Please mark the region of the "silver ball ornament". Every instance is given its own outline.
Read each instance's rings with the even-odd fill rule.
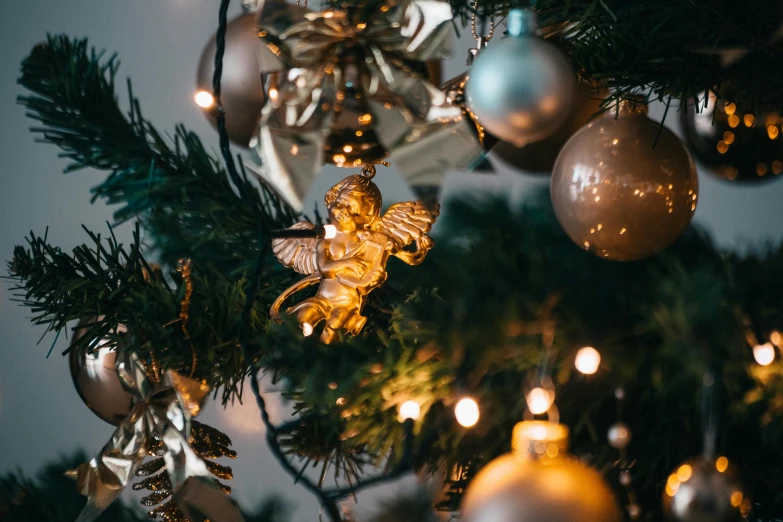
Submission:
[[[556,217],[566,233],[578,246],[602,258],[619,261],[638,260],[658,253],[675,241],[689,225],[696,209],[698,194],[698,183],[695,165],[688,151],[673,132],[647,117],[646,104],[642,98],[622,101],[618,113],[611,111],[601,118],[595,120],[574,135],[562,149],[555,164],[551,180],[551,197]]]
[[[725,457],[721,457],[716,460],[700,459],[681,465],[668,478],[664,495],[664,509],[669,519],[675,522],[738,522],[749,512],[750,503],[743,493],[741,485]]]
[[[619,422],[614,424],[609,428],[607,436],[610,446],[616,449],[623,449],[627,447],[631,441],[632,435],[631,429],[625,423]]]
[[[568,60],[554,45],[536,36],[534,30],[534,15],[529,11],[513,8],[509,14],[508,30],[509,36],[491,45],[478,56],[471,69],[465,90],[467,105],[480,124],[490,133],[519,147],[543,139],[556,133],[569,118],[576,91],[576,79]]]
[[[69,366],[74,385],[80,397],[88,407],[101,419],[115,426],[120,424],[130,413],[134,399],[132,394],[124,388],[115,368],[116,358],[116,353],[114,348],[103,346],[99,340],[91,351],[72,349],[69,356]],[[78,329],[75,334],[72,345],[86,333],[86,329]]]

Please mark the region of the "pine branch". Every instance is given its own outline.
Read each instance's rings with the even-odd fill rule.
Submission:
[[[51,143],[62,149],[62,156],[70,160],[66,173],[89,167],[110,172],[106,180],[93,189],[93,198],[103,198],[110,204],[121,204],[114,217],[119,222],[142,218],[164,262],[173,267],[179,257],[187,257],[204,266],[212,264],[225,274],[241,275],[257,255],[259,241],[267,241],[262,231],[288,226],[297,215],[263,183],[256,187],[246,176],[230,181],[220,164],[208,154],[197,137],[180,126],[176,128],[173,140],[164,137],[143,116],[139,104],[130,91],[131,107],[127,115],[120,109],[115,91],[115,78],[119,64],[116,58],[90,48],[86,40],[76,40],[63,36],[50,36],[46,43],[36,46],[24,61],[19,83],[33,93],[18,100],[41,125],[32,129],[42,142]]]
[[[77,246],[70,255],[47,243],[47,238],[30,233],[27,239],[28,249],[18,245],[14,250],[14,258],[7,264],[12,278],[20,283],[12,289],[20,303],[30,308],[34,314],[31,319],[34,324],[46,326],[46,332],[60,332],[72,321],[81,321],[87,332],[77,343],[78,349],[86,349],[93,339],[106,339],[109,346],[115,346],[121,334],[117,327],[130,319],[120,315],[124,303],[133,299],[133,295],[146,293],[157,298],[159,304],[176,302],[176,295],[161,277],[151,278],[154,271],[140,254],[139,229],[137,224],[133,243],[129,249],[124,248],[113,235],[105,241],[98,235],[85,229],[93,244]]]
[[[107,344],[137,353],[145,360],[152,354],[164,369],[172,369],[205,380],[215,389],[222,388],[224,401],[237,394],[248,368],[236,343],[239,315],[244,303],[243,280],[232,281],[209,271],[205,273],[195,269],[187,329],[190,335],[186,336],[180,324],[180,312],[185,286],[177,273],[170,275],[176,284],[170,285],[159,271],[150,266],[141,254],[138,227],[133,242],[127,249],[113,237],[104,239],[88,231],[92,244],[78,245],[70,255],[48,244],[45,238],[31,234],[28,240],[28,249],[17,247],[9,264],[12,277],[19,284],[13,289],[21,303],[33,310],[32,322],[46,326],[46,331],[61,332],[73,321],[82,321],[79,326],[86,329],[86,333],[68,349],[91,350],[96,339],[104,339]],[[258,333],[263,329],[269,304],[287,280],[271,278],[249,317],[251,330]]]
[[[679,101],[681,106],[701,95],[704,91],[729,85],[733,88],[732,99],[746,104],[760,111],[783,107],[783,42],[771,40],[783,22],[779,8],[764,0],[741,2],[700,0],[685,2],[674,0],[648,0],[631,2],[626,0],[539,0],[535,4],[541,26],[557,27],[568,23],[559,43],[574,60],[577,69],[582,77],[614,90],[604,107],[612,107],[615,101],[633,93],[649,94],[650,99]],[[744,50],[749,54],[727,68],[721,61],[723,54],[736,50]]]

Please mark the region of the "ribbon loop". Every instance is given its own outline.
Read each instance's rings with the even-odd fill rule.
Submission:
[[[279,61],[261,59],[264,72],[274,72],[270,77],[267,103],[262,111],[257,152],[271,174],[280,177],[282,190],[297,207],[322,163],[330,163],[343,167],[357,167],[390,156],[405,165],[414,164],[424,149],[429,157],[428,164],[442,171],[463,167],[481,155],[481,146],[462,116],[462,111],[424,77],[424,61],[448,57],[453,39],[450,23],[452,15],[449,3],[437,0],[394,0],[384,4],[360,5],[317,12],[275,0],[260,2],[256,19],[260,37]],[[427,140],[427,149],[409,146],[420,140]]]
[[[151,375],[135,353],[121,359],[117,365],[118,376],[125,387],[133,394],[135,401],[130,413],[117,428],[109,441],[97,456],[68,474],[76,479],[79,491],[88,497],[88,502],[76,522],[92,522],[116,499],[133,478],[138,467],[159,439],[168,473],[175,491],[190,477],[199,477],[208,484],[215,484],[204,462],[189,445],[191,417],[198,413],[209,391],[209,386],[171,371],[166,372],[161,380]]]

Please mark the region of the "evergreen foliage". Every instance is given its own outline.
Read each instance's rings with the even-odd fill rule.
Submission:
[[[447,202],[436,235],[436,247],[418,269],[391,263],[388,284],[371,294],[366,312],[370,320],[361,335],[327,346],[303,336],[293,322],[269,323],[268,306],[294,276],[258,254],[264,251],[265,231],[287,225],[296,217],[266,186],[229,178],[193,135],[179,128],[172,145],[143,118],[135,100],[129,118],[122,116],[113,91],[116,61],[89,50],[85,42],[56,36],[34,50],[24,64],[21,81],[33,94],[19,99],[42,125],[36,131],[43,140],[58,145],[77,167],[96,166],[111,173],[94,194],[123,205],[116,220],[141,219],[165,268],[184,256],[194,259],[195,277],[188,342],[176,324],[183,287],[176,274],[166,278],[144,261],[137,235],[129,248],[91,234],[90,243],[66,254],[34,234],[9,263],[21,300],[36,311],[35,321],[59,332],[72,320],[102,316],[90,330],[146,357],[153,353],[163,367],[189,371],[194,350],[199,361],[195,376],[222,390],[228,401],[254,364],[285,384],[286,396],[296,402],[300,418],[273,435],[281,451],[315,465],[331,462],[336,473],[353,477],[365,463],[395,465],[403,453],[403,431],[395,406],[413,398],[423,407],[411,456],[416,467],[435,470],[460,464],[470,473],[495,456],[508,450],[512,428],[525,412],[524,392],[543,367],[555,379],[561,420],[571,427],[573,452],[614,478],[617,453],[605,443],[606,428],[618,419],[614,390],[622,386],[626,396],[622,417],[637,437],[628,450],[642,505],[651,520],[658,519],[661,487],[671,469],[702,450],[700,397],[704,373],[716,375],[721,415],[718,449],[741,467],[755,502],[753,520],[766,520],[781,513],[783,451],[778,443],[783,429],[783,363],[760,369],[754,366],[748,338],[768,339],[772,329],[783,329],[780,297],[783,293],[783,247],[745,255],[723,253],[694,228],[664,254],[645,261],[621,264],[602,261],[574,246],[557,225],[545,193],[516,208],[503,198],[474,200],[467,196]],[[482,420],[472,431],[457,426],[450,408],[463,393],[473,395],[481,406]],[[602,371],[587,378],[572,371],[574,351],[585,344],[597,347],[603,356]],[[246,309],[245,281],[250,270],[262,274],[258,293]],[[243,311],[247,311],[247,345],[237,342]],[[118,324],[127,325],[127,334],[115,333]]]

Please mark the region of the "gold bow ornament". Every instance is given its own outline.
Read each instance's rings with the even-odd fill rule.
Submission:
[[[134,353],[119,360],[116,369],[121,382],[134,396],[134,403],[130,412],[98,455],[67,474],[76,479],[79,491],[88,497],[88,501],[76,522],[93,522],[117,498],[133,478],[137,469],[155,444],[160,444],[176,500],[183,514],[191,521],[236,522],[243,520],[240,511],[212,478],[204,461],[189,445],[191,418],[198,414],[209,391],[209,386],[169,370],[158,378],[150,373]]]
[[[396,0],[315,12],[299,6],[273,0],[259,2],[257,17],[259,36],[267,46],[259,59],[261,73],[268,73],[268,98],[261,115],[257,151],[267,170],[292,204],[300,206],[313,178],[325,162],[342,167],[358,167],[388,157],[402,172],[412,186],[438,185],[447,170],[461,168],[475,161],[482,151],[479,141],[462,115],[462,110],[426,78],[426,60],[448,58],[452,45],[451,10],[449,3],[435,0]]]

